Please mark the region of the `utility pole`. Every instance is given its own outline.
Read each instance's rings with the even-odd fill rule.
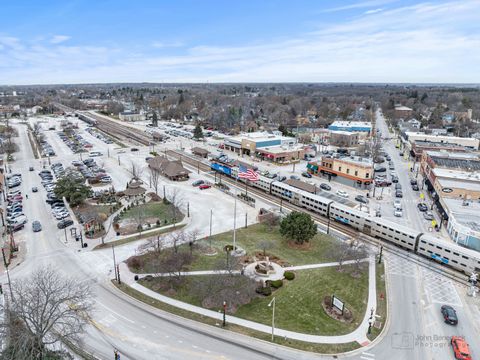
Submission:
[[[211,245],[212,231],[212,221],[213,211],[211,208],[210,212],[210,216],[209,233],[209,237],[210,247],[211,249]]]
[[[246,212],[245,217],[245,228],[247,228],[248,214],[248,212]]]
[[[117,269],[115,253],[114,248],[114,244],[112,244],[112,250],[114,266],[115,278],[115,279],[118,283],[119,279],[117,275]]]

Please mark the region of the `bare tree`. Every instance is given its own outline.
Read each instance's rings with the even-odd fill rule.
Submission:
[[[129,169],[128,170],[134,180],[140,180],[144,170],[144,167],[132,161]]]
[[[270,249],[274,248],[275,244],[273,241],[269,240],[262,240],[257,243],[257,247],[261,249],[263,251],[263,255],[265,258],[266,254],[266,251]]]
[[[133,207],[130,211],[130,213],[135,222],[136,226],[136,228],[139,232],[141,234],[143,230],[143,227],[146,216],[145,207],[142,205],[138,205]]]
[[[366,262],[365,263],[365,258],[367,258],[368,254],[368,250],[366,246],[364,241],[361,236],[358,236],[352,243],[352,249],[351,254],[354,261],[354,274],[358,274],[364,269]]]
[[[160,174],[158,170],[154,168],[150,167],[149,168],[149,173],[150,185],[154,190],[156,195],[158,195],[158,190],[160,179]]]
[[[191,264],[193,259],[189,252],[184,251],[176,252],[169,249],[160,256],[158,257],[156,263],[157,273],[162,274],[168,274],[167,278],[169,282],[171,287],[173,287],[178,284],[182,282],[183,278],[183,271],[187,270],[187,266]]]
[[[63,277],[54,267],[43,267],[38,269],[29,276],[12,283],[13,299],[9,302],[8,313],[8,322],[1,324],[10,334],[8,349],[6,351],[12,359],[45,359],[50,352],[47,347],[60,342],[67,342],[79,344],[93,308],[93,301],[89,283],[82,282],[77,279]]]
[[[33,132],[34,136],[38,136],[39,132],[40,134],[41,126],[39,122],[35,122],[33,126]]]
[[[342,241],[336,245],[332,248],[332,254],[335,260],[337,260],[338,264],[338,269],[339,271],[343,271],[343,267],[344,261],[348,259],[352,248],[351,245],[343,241]]]
[[[178,253],[179,246],[183,243],[185,243],[187,238],[187,236],[184,230],[178,230],[180,231],[175,231],[171,233],[170,233],[169,237],[173,247],[174,251],[174,253]]]
[[[270,231],[276,226],[279,224],[280,220],[279,216],[274,213],[270,211],[263,215],[262,214],[261,221],[261,222],[267,225]]]
[[[172,205],[171,210],[174,223],[178,222],[177,221],[178,216],[182,209],[184,205],[184,201],[183,196],[179,189],[177,188],[173,188],[168,194],[168,200]]]
[[[193,284],[190,288],[192,295],[200,298],[204,307],[209,308],[220,308],[225,300],[229,311],[234,312],[238,306],[249,303],[256,295],[255,291],[257,287],[256,281],[248,277],[228,274],[223,274],[206,277],[196,277],[192,280]]]

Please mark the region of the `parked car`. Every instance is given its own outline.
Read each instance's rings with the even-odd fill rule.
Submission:
[[[312,175],[310,173],[306,172],[302,172],[301,176],[302,175],[304,177],[308,178],[312,178]]]
[[[19,215],[18,217],[14,218],[10,221],[8,221],[9,223],[14,224],[24,224],[28,222],[28,220],[26,216],[24,215]]]
[[[10,224],[8,225],[7,226],[8,230],[14,232],[16,232],[24,228],[24,224]]]
[[[348,198],[349,196],[349,194],[345,191],[341,190],[337,190],[336,192],[336,196],[337,195],[344,198]]]
[[[291,175],[290,178],[290,179],[295,180],[300,180],[300,177],[299,177],[295,175]]]
[[[403,196],[403,194],[401,190],[396,190],[395,195],[395,197],[400,198],[404,197]]]
[[[399,180],[397,176],[392,176],[391,179],[392,183],[398,183]]]
[[[199,184],[199,189],[202,190],[208,189],[212,187],[211,186],[210,184],[201,184],[200,186]]]
[[[32,187],[32,192],[35,192],[33,193],[38,192],[38,188],[36,187]]]
[[[428,209],[427,205],[423,203],[419,203],[417,206],[417,209],[418,207],[419,211],[424,212],[428,210]]]
[[[425,219],[430,221],[434,219],[434,216],[432,212],[431,211],[427,211],[423,213],[425,214],[423,215]]]
[[[403,216],[403,212],[401,208],[395,208],[394,211],[394,216],[397,217],[401,217]]]
[[[57,223],[57,228],[59,229],[63,229],[74,224],[73,220],[69,219],[63,219]]]
[[[130,150],[133,152],[139,151],[139,149],[137,148],[131,148]]]
[[[355,195],[355,200],[356,200],[362,203],[367,204],[369,202],[367,198],[361,195],[357,195],[356,197]]]
[[[331,190],[331,186],[325,183],[321,183],[320,186],[320,188],[324,190],[329,191]]]
[[[192,185],[192,186],[197,187],[205,183],[205,181],[203,180],[197,180],[193,182]]]
[[[278,176],[277,178],[277,182],[278,181],[282,182],[286,180],[288,178],[285,176]]]
[[[444,318],[444,321],[449,324],[453,325],[457,325],[458,324],[458,320],[456,312],[452,306],[447,305],[443,305],[442,307],[441,305],[441,312]]]
[[[395,189],[397,190],[401,190],[402,188],[401,184],[400,183],[396,183],[395,185]]]
[[[375,168],[375,172],[385,172],[388,170],[384,167],[377,167],[379,168]]]
[[[40,222],[36,220],[32,222],[32,228],[33,232],[38,232],[42,230],[42,227]]]
[[[34,167],[32,166],[30,166],[29,169],[29,171],[34,171]]]
[[[469,347],[466,341],[462,337],[458,336],[452,336],[451,341],[455,358],[455,359],[460,360],[472,360],[471,351],[470,353]]]
[[[411,179],[410,182],[411,185],[417,185],[418,184],[416,179]]]
[[[415,185],[412,185],[412,190],[415,191],[419,191],[419,188],[417,184],[413,184]]]
[[[393,208],[400,208],[401,210],[402,206],[402,203],[400,199],[395,199],[394,202],[393,206],[395,207]]]

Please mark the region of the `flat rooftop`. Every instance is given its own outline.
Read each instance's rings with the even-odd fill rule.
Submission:
[[[475,154],[468,153],[458,154],[449,154],[438,152],[433,153],[433,154],[429,152],[428,154],[436,165],[439,167],[462,170],[480,171],[480,156]]]
[[[467,180],[473,182],[480,182],[480,172],[466,171],[450,169],[436,168],[432,169],[432,170],[434,174],[437,178],[446,178],[462,180]]]
[[[264,152],[273,154],[288,153],[286,152],[303,151],[304,147],[300,145],[292,146],[278,145],[274,145],[276,146],[269,146],[255,149],[259,152]]]
[[[235,141],[240,142],[245,139],[257,142],[263,141],[276,140],[295,140],[295,138],[291,137],[279,136],[265,132],[254,132],[250,133],[244,133],[231,137],[227,138],[227,140]]]
[[[334,121],[333,123],[328,126],[345,127],[366,127],[371,128],[372,126],[373,125],[369,122],[359,121]]]
[[[445,147],[459,149],[465,149],[466,147],[459,144],[451,143],[445,143],[435,142],[429,141],[417,140],[414,142],[416,147],[441,147]]]
[[[439,183],[442,188],[452,188],[463,189],[473,191],[479,191],[480,193],[480,180],[474,181],[464,181],[456,179],[437,178],[438,183]]]
[[[455,221],[466,227],[467,227],[476,232],[480,232],[480,225],[479,218],[478,214],[480,213],[480,203],[477,198],[477,200],[472,200],[468,201],[468,206],[464,206],[464,201],[460,199],[445,198],[441,199],[448,208],[450,216],[454,218]]]

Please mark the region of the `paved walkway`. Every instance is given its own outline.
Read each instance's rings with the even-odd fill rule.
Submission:
[[[370,342],[367,337],[367,332],[371,315],[371,309],[376,309],[376,265],[375,256],[372,256],[365,260],[369,261],[369,289],[367,306],[367,310],[359,327],[349,334],[334,336],[327,336],[306,334],[275,328],[275,335],[305,342],[332,344],[356,342],[364,346],[368,345]],[[192,305],[157,293],[141,285],[134,280],[134,274],[130,271],[125,263],[120,263],[120,271],[123,281],[130,286],[146,295],[173,306],[192,312],[216,319],[221,323],[223,318],[223,313]],[[271,326],[266,325],[243,319],[233,316],[227,314],[227,322],[265,333],[271,334],[272,330]],[[328,263],[326,264],[315,264],[288,268],[297,270],[318,268],[337,265],[339,263]],[[217,274],[220,272],[210,271],[195,271],[193,272],[185,272],[184,275],[200,275]],[[346,264],[350,262],[343,262]]]

